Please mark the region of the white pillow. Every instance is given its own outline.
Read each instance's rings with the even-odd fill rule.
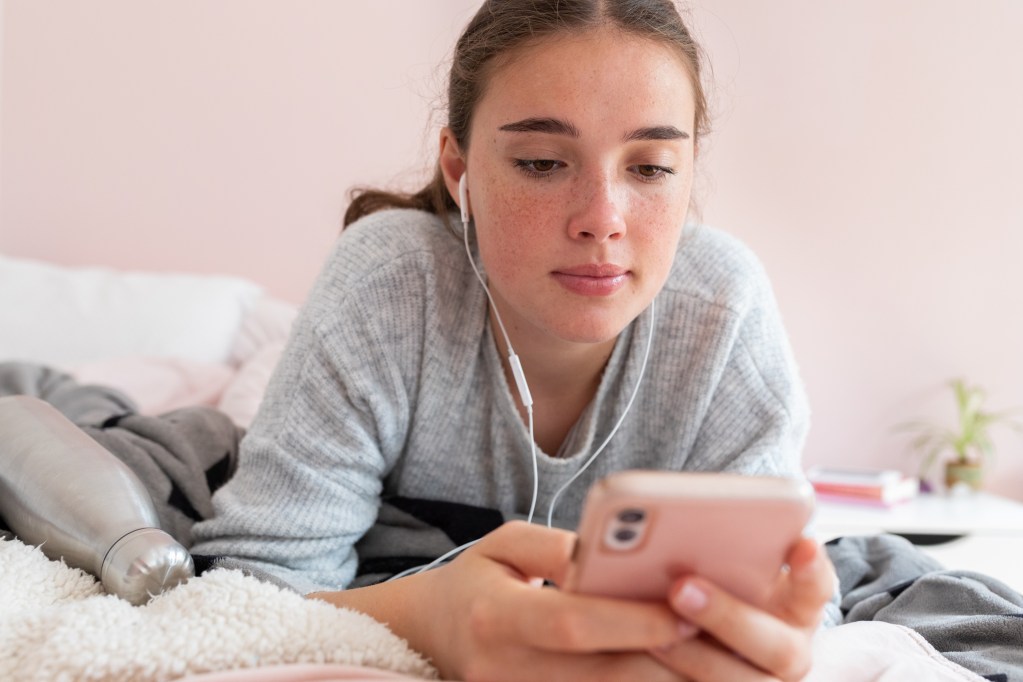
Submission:
[[[253,308],[242,321],[231,351],[231,364],[237,367],[242,367],[263,348],[268,345],[284,341],[288,338],[291,328],[299,309],[293,304],[270,297],[265,295],[257,301]]]
[[[216,406],[222,412],[226,414],[238,425],[248,429],[260,405],[270,379],[285,347],[285,341],[277,341],[265,345],[243,364],[225,388]]]
[[[63,267],[36,261],[0,256],[0,361],[28,361],[66,370],[84,364],[123,356],[170,357],[200,362],[225,363],[230,359],[232,345],[245,315],[262,295],[262,289],[254,283],[237,277],[186,274],[120,271],[96,267]]]

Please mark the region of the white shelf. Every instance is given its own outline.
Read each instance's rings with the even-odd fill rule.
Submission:
[[[1023,592],[1023,504],[987,492],[961,496],[948,496],[940,494],[922,495],[908,502],[888,508],[830,501],[818,501],[814,529],[817,539],[822,542],[844,535],[864,535],[883,532],[911,535],[943,535],[960,536],[950,541],[932,545],[921,545],[920,549],[938,560],[945,568],[976,571],[998,578],[1014,589]]]
[[[845,534],[865,534],[879,532],[908,534],[963,535],[996,535],[1023,536],[1023,503],[982,492],[974,494],[949,496],[938,494],[921,495],[909,501],[887,508],[861,504],[818,500],[815,518],[815,531],[819,538],[826,539]]]

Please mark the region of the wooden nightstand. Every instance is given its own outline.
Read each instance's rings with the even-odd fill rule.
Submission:
[[[936,494],[922,495],[908,502],[889,508],[875,507],[853,503],[818,501],[814,524],[815,535],[822,542],[843,535],[859,535],[887,532],[905,536],[948,568],[978,571],[1000,579],[1018,591],[1023,592],[1023,503],[989,493],[981,493],[959,496]]]

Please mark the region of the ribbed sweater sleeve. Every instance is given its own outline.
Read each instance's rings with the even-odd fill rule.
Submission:
[[[358,559],[354,546],[375,521],[384,479],[405,445],[423,343],[424,302],[437,296],[428,276],[435,264],[432,250],[417,242],[394,244],[394,231],[379,227],[379,219],[358,224],[339,239],[296,324],[251,429],[242,442],[238,472],[214,497],[214,519],[196,526],[194,553],[227,556],[275,576],[301,592],[349,584],[355,574]],[[437,231],[434,239],[450,239],[436,223],[424,227],[418,211],[386,216],[388,224],[413,222],[416,229]]]

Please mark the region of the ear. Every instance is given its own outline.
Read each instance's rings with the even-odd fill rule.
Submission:
[[[456,139],[450,128],[445,127],[440,131],[439,146],[439,166],[444,177],[445,185],[449,194],[457,205],[459,202],[459,181],[467,167],[464,157]]]

